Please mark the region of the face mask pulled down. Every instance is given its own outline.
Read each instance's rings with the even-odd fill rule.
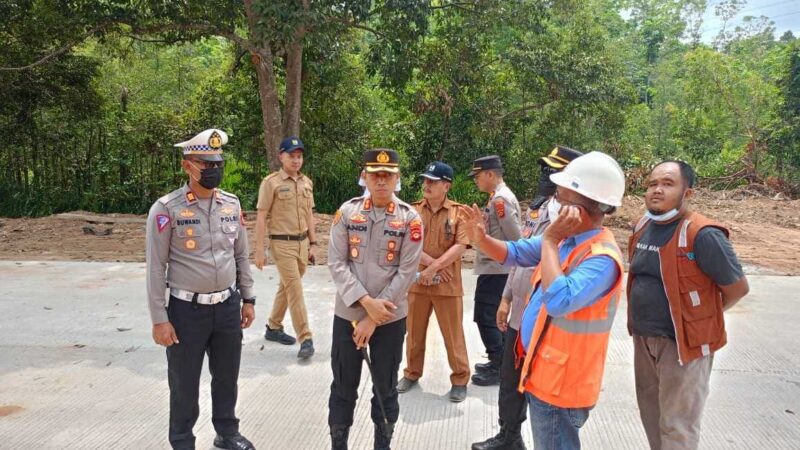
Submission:
[[[681,200],[677,207],[670,210],[661,214],[656,214],[649,210],[649,209],[645,211],[645,217],[652,221],[659,222],[666,222],[671,220],[677,216],[682,208],[683,202],[685,197],[685,192],[681,199]]]

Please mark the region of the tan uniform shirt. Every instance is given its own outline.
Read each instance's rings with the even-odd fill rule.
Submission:
[[[454,245],[458,244],[469,245],[469,240],[460,210],[461,205],[446,198],[441,208],[434,213],[426,200],[414,203],[414,207],[421,216],[425,233],[423,245],[423,251],[434,259],[438,258]],[[450,282],[427,286],[416,283],[411,284],[410,292],[426,295],[451,296],[463,296],[463,291],[461,275],[461,258],[458,258],[447,267],[452,273],[453,277]],[[420,265],[418,271],[424,270],[427,266]]]
[[[239,200],[235,195],[216,189],[210,211],[186,185],[158,199],[150,209],[146,227],[147,296],[151,319],[154,324],[167,322],[166,301],[167,281],[170,287],[198,293],[210,293],[226,290],[237,281],[237,267],[239,271],[239,289],[243,298],[252,298],[254,294],[246,230],[241,224],[241,209]]]
[[[267,211],[266,229],[265,234],[268,239],[270,234],[279,235],[299,235],[308,231],[309,227],[308,220],[309,214],[314,207],[313,186],[311,179],[301,173],[295,178],[291,177],[282,169],[265,177],[260,186],[257,205],[257,209]]]
[[[516,197],[505,183],[500,183],[490,197],[489,201],[484,209],[486,230],[488,235],[499,240],[508,241],[518,240],[521,236],[521,209]],[[477,250],[474,273],[478,275],[493,274],[508,274],[510,269],[488,257],[481,252]]]
[[[358,197],[345,202],[336,213],[331,227],[328,251],[328,265],[337,290],[334,314],[349,321],[363,319],[367,313],[358,301],[363,295],[390,300],[397,308],[390,323],[407,316],[407,292],[414,279],[422,252],[423,233],[422,222],[418,213],[409,205],[393,196],[392,202],[382,211],[375,209],[370,198]]]
[[[520,267],[516,266],[511,268],[502,296],[511,300],[511,313],[509,319],[509,326],[515,330],[519,330],[521,323],[523,313],[526,305],[532,293],[532,286],[530,282],[532,274],[536,267]],[[526,239],[530,237],[542,234],[550,222],[547,209],[550,199],[537,210],[528,210],[526,215],[522,233],[522,237]]]

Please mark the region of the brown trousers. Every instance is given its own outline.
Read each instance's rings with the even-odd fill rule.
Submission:
[[[677,346],[674,340],[664,337],[646,337],[634,335],[634,365],[636,392],[641,418],[650,446],[651,450],[684,450],[697,449],[699,443],[701,418],[703,410],[709,391],[709,382],[713,361],[713,354],[692,361],[682,367],[678,362]]]
[[[302,277],[305,272],[308,259],[308,241],[281,241],[271,240],[270,245],[270,255],[276,265],[280,279],[279,287],[274,300],[268,323],[270,329],[283,330],[283,321],[288,306],[298,342],[302,342],[311,338],[303,292]]]
[[[404,371],[404,376],[415,381],[422,376],[423,371],[427,331],[431,312],[435,313],[444,341],[451,373],[450,380],[452,385],[465,385],[469,382],[470,370],[463,326],[463,298],[459,296],[431,296],[409,293],[408,298],[407,334],[406,339],[406,367]]]

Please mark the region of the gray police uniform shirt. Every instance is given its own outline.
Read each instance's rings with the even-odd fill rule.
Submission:
[[[421,217],[410,205],[393,196],[392,201],[381,211],[373,207],[370,197],[358,197],[345,202],[336,213],[331,227],[328,251],[328,266],[337,289],[334,312],[336,316],[350,321],[363,319],[367,314],[358,301],[363,295],[390,300],[397,308],[390,323],[406,317],[408,308],[407,301],[407,292],[414,280],[423,248],[423,232]]]
[[[246,230],[241,221],[241,209],[239,200],[235,195],[216,189],[209,211],[208,203],[199,200],[188,186],[184,186],[158,199],[150,209],[146,226],[147,298],[153,324],[168,322],[166,286],[203,294],[226,290],[236,282],[238,269],[238,287],[243,298],[252,298],[254,294]]]
[[[485,221],[487,234],[494,238],[505,241],[514,241],[521,238],[521,208],[514,193],[503,182],[497,186],[495,191],[484,209]],[[478,275],[497,274],[508,274],[510,269],[488,257],[478,250],[476,254],[474,273]]]
[[[511,268],[508,279],[503,292],[502,297],[511,299],[511,311],[509,319],[509,326],[518,331],[521,325],[522,316],[527,302],[532,293],[532,286],[530,282],[532,274],[536,267],[518,267],[516,266]],[[552,199],[547,201],[537,210],[533,210],[529,209],[525,217],[522,233],[522,238],[526,239],[535,236],[541,235],[550,223],[547,207]]]

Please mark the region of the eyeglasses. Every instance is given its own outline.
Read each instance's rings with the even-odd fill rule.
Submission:
[[[202,169],[217,168],[223,168],[225,165],[225,161],[208,161],[202,160],[190,159],[189,162],[195,165]]]

